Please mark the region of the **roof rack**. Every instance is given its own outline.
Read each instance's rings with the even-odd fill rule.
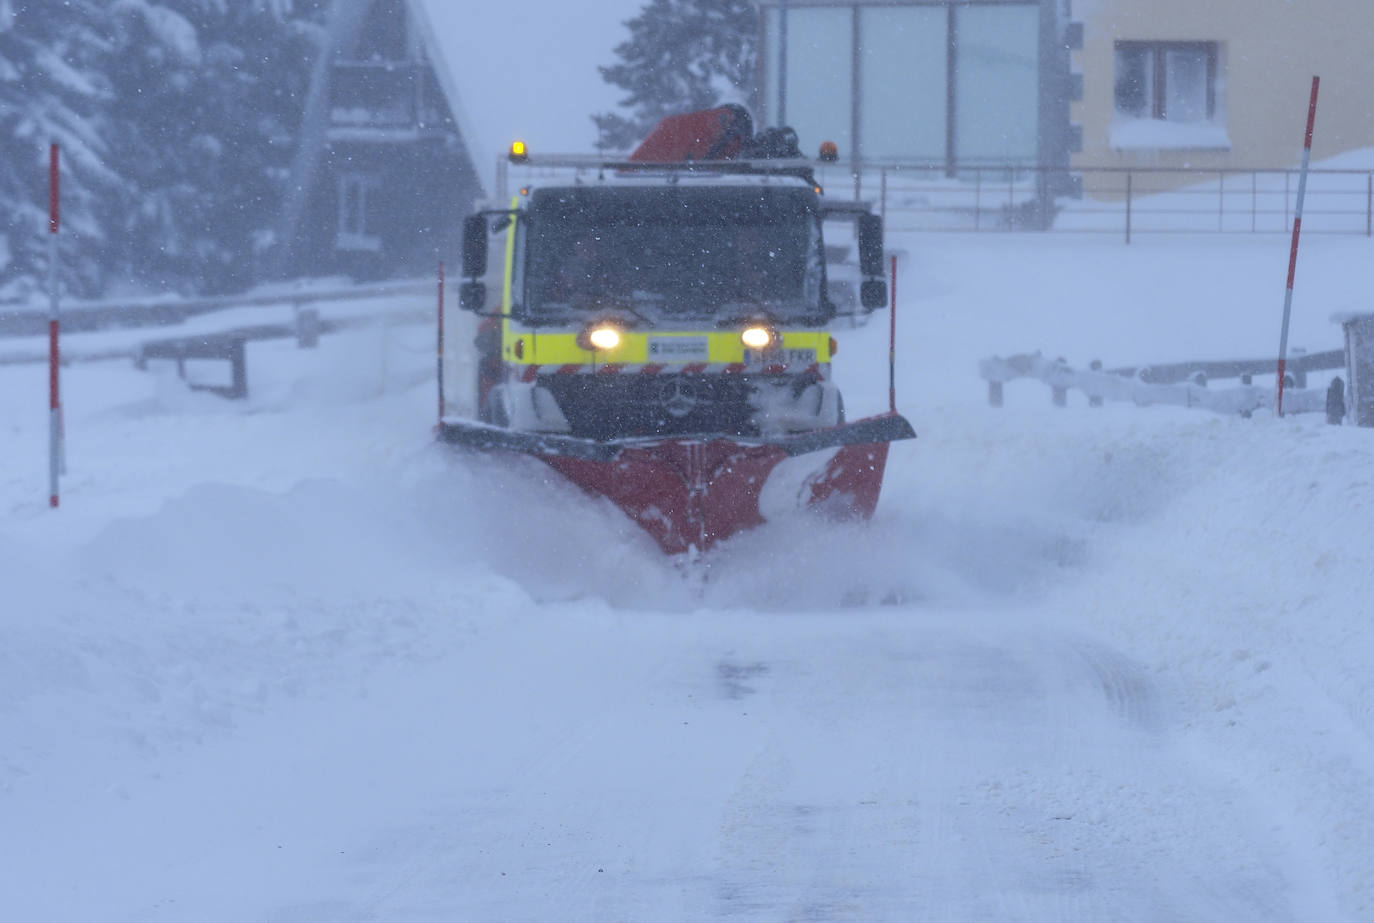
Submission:
[[[793,176],[802,179],[812,185],[816,185],[813,162],[804,158],[774,159],[725,159],[674,161],[653,161],[622,158],[606,158],[593,155],[563,154],[528,155],[521,159],[512,161],[513,166],[532,168],[568,168],[606,170],[622,173],[678,173]]]

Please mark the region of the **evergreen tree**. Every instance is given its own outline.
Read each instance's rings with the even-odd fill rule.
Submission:
[[[734,102],[747,103],[751,98],[756,76],[758,13],[753,0],[651,0],[636,17],[625,22],[631,37],[613,50],[620,63],[598,68],[604,80],[627,91],[620,104],[629,114],[607,113],[593,116],[599,135],[598,148],[628,149],[644,137],[663,116]]]
[[[105,149],[92,118],[109,99],[108,86],[98,68],[107,47],[101,28],[101,10],[89,0],[0,0],[0,300],[27,299],[47,282],[48,156],[51,142],[60,143],[62,156],[63,286],[79,294],[93,294],[102,283],[103,235],[95,209],[96,197],[107,195],[118,186],[118,177],[104,164]]]
[[[138,285],[201,291],[225,291],[244,287],[253,280],[277,219],[298,131],[313,58],[319,49],[321,3],[283,0],[116,0],[112,8],[114,52],[108,69],[113,98],[104,125],[112,159],[129,181],[124,195],[112,200],[106,218],[117,231],[119,269]]]

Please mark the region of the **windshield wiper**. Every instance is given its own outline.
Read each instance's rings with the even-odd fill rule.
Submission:
[[[763,321],[776,325],[824,326],[833,316],[833,311],[827,312],[824,307],[796,302],[765,301],[758,299],[742,298],[722,303],[714,312],[719,327],[730,327],[753,321]]]
[[[654,320],[635,309],[632,300],[627,299],[590,297],[573,302],[570,306],[573,311],[588,312],[599,310],[614,312],[622,311],[650,326],[654,325]]]

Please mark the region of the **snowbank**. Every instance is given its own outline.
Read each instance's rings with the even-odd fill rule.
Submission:
[[[1374,912],[1374,700],[1364,660],[1374,650],[1370,433],[1307,417],[1235,419],[1164,407],[1052,408],[1043,385],[1009,385],[1005,409],[986,408],[977,359],[1031,349],[1121,364],[1260,354],[1274,346],[1284,259],[1282,243],[1176,239],[1129,246],[1061,237],[910,237],[902,245],[899,398],[921,438],[894,448],[879,513],[867,526],[785,518],[733,539],[689,570],[668,559],[610,504],[583,496],[537,462],[450,451],[431,441],[433,347],[423,326],[347,332],[304,352],[285,342],[250,346],[251,400],[239,405],[188,391],[169,369],[140,373],[120,362],[73,366],[65,376],[70,467],[60,512],[45,509],[46,382],[38,367],[0,367],[5,446],[0,476],[0,741],[0,914],[13,919],[225,920],[697,918],[1359,920]],[[1319,350],[1339,342],[1329,313],[1366,298],[1370,242],[1323,238],[1303,251],[1292,341]],[[886,323],[840,330],[840,380],[853,416],[886,406]]]

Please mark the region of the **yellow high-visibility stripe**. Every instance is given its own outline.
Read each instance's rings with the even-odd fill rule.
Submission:
[[[513,282],[515,247],[515,241],[518,225],[518,214],[519,196],[513,196],[510,204],[512,220],[508,227],[505,251],[505,264],[503,273],[501,311],[502,317],[502,354],[506,362],[515,361],[510,320],[513,301]]]
[[[745,348],[737,331],[726,330],[696,331],[623,331],[621,345],[613,350],[591,352],[578,345],[576,333],[540,333],[536,342],[531,331],[517,331],[508,329],[508,339],[505,357],[507,362],[520,365],[627,364],[662,364],[670,367],[702,362],[713,364],[735,364],[745,362]],[[830,363],[829,332],[807,331],[784,331],[782,335],[782,350],[801,349],[814,350],[816,363]],[[649,339],[670,338],[707,339],[707,349],[704,355],[690,357],[675,355],[670,357],[650,356]],[[523,358],[516,358],[513,351],[514,340],[524,337]]]

